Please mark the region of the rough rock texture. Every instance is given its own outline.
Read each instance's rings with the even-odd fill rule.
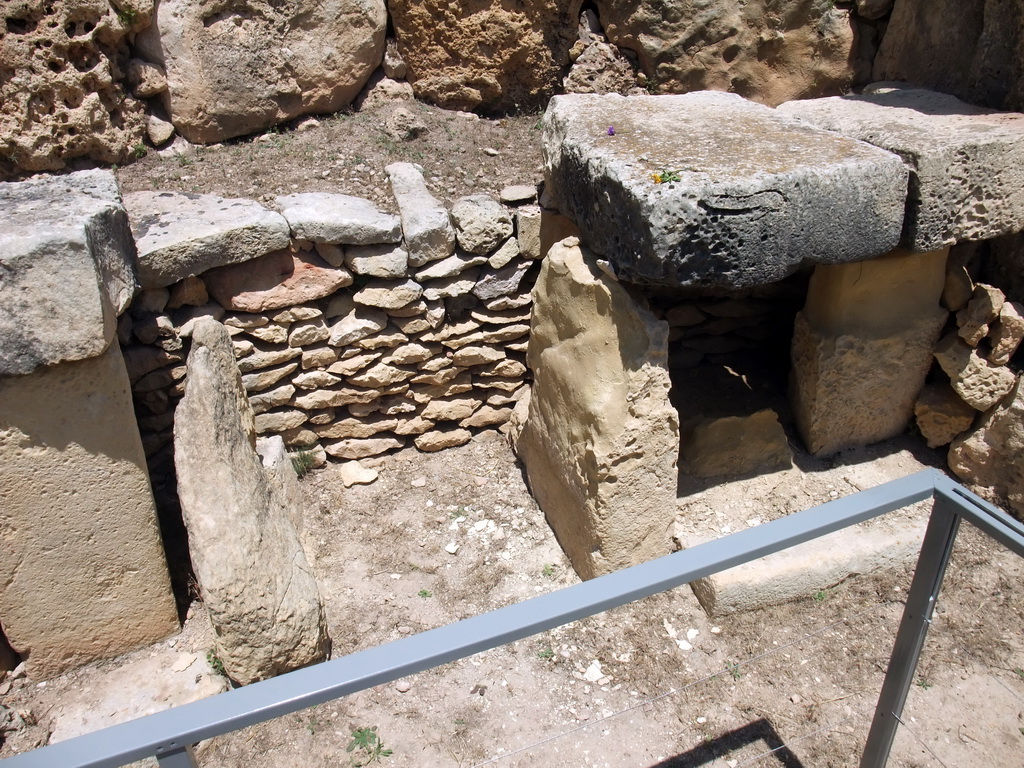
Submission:
[[[286,249],[273,252],[247,262],[225,266],[209,271],[204,278],[210,293],[225,308],[245,312],[258,312],[281,308],[322,298],[353,282],[352,274],[342,267],[332,267],[312,252],[296,252]]]
[[[13,0],[0,5],[0,147],[0,179],[19,171],[59,170],[69,159],[85,157],[104,163],[124,162],[144,137],[146,121],[142,104],[126,94],[125,73],[129,59],[128,41],[133,34],[148,24],[153,10],[153,0],[120,0],[116,5],[105,0]]]
[[[681,470],[697,477],[738,477],[752,472],[765,473],[787,468],[792,465],[792,452],[777,414],[772,409],[765,409],[747,416],[732,416],[716,418],[702,417],[683,425],[680,455]]]
[[[124,362],[116,342],[99,357],[42,368],[26,376],[0,377],[0,615],[9,644],[27,661],[29,673],[35,680],[52,676],[72,667],[153,643],[176,631],[179,627]]]
[[[400,242],[402,235],[399,217],[379,211],[372,203],[365,199],[343,194],[321,193],[299,193],[276,198],[276,202],[290,227],[293,237],[320,243],[364,245]]]
[[[807,303],[796,317],[792,345],[791,397],[797,426],[807,448],[813,455],[825,455],[847,448],[884,440],[903,431],[912,417],[914,405],[932,362],[932,350],[948,314],[939,304],[945,278],[946,250],[921,255],[898,250],[886,256],[859,263],[817,266],[809,284]]]
[[[991,498],[1005,499],[1018,517],[1024,519],[1024,387],[1018,379],[1010,394],[998,406],[988,413],[972,432],[956,440],[951,447],[948,459],[950,467],[957,476]]]
[[[669,528],[673,518],[677,477],[676,460],[679,444],[678,415],[667,399],[670,385],[667,363],[667,324],[658,320],[620,285],[596,269],[594,255],[582,249],[572,237],[554,246],[546,257],[534,293],[534,316],[527,358],[535,376],[528,417],[515,446],[525,466],[531,489],[577,572],[586,579],[665,554],[669,548]]]
[[[407,250],[409,265],[415,267],[449,256],[454,252],[456,237],[447,209],[429,192],[424,181],[422,168],[410,163],[395,163],[386,167],[393,193],[399,208],[402,229]]]
[[[407,78],[412,84],[418,98],[449,109],[496,111],[517,111],[542,107],[555,90],[569,60],[569,49],[575,41],[581,0],[522,0],[516,3],[481,0],[453,3],[443,0],[393,0],[388,3],[400,53],[407,66]]]
[[[922,435],[931,449],[948,444],[971,427],[977,414],[975,410],[961,399],[947,382],[940,382],[925,385],[914,407],[916,423]]]
[[[628,3],[615,0],[597,0],[598,13],[610,43],[637,53],[642,70],[662,92],[679,93],[701,90],[731,91],[770,106],[791,99],[834,94],[847,90],[855,78],[863,78],[870,61],[858,61],[857,38],[849,10],[829,0],[804,0],[782,3],[771,0],[677,0],[667,3],[662,0],[634,0]]]
[[[460,247],[472,254],[485,254],[490,252],[512,235],[513,231],[512,219],[507,209],[496,200],[488,195],[482,194],[465,197],[455,202],[452,208],[451,217],[455,227],[457,240]]]
[[[184,278],[197,275],[213,267],[249,260],[288,246],[290,241],[288,224],[282,216],[250,200],[221,198],[217,196],[169,192],[137,192],[126,195],[125,200],[138,250],[139,278],[142,289],[166,287]]]
[[[870,258],[891,250],[899,242],[908,174],[897,156],[854,140],[823,131],[732,94],[703,92],[677,96],[570,95],[554,97],[544,117],[544,150],[548,188],[561,210],[579,225],[589,246],[604,256],[619,277],[636,282],[714,287],[759,285],[779,281],[803,263],[836,263]]]
[[[978,411],[986,411],[1007,394],[1014,385],[1015,375],[1009,368],[992,364],[955,334],[951,332],[935,345],[934,355],[945,373],[950,377],[953,388],[962,399]]]
[[[1024,20],[1024,4],[1018,0],[988,0],[966,3],[955,0],[899,0],[895,5],[875,59],[873,75],[875,80],[901,80],[954,95],[969,102],[1000,109],[1024,110],[1024,39],[1019,33]]]
[[[1024,114],[1000,113],[970,105],[946,94],[891,84],[877,84],[873,93],[785,103],[778,110],[804,119],[816,125],[878,146],[901,156],[911,172],[902,246],[915,251],[930,251],[967,240],[984,240],[1024,229]]]
[[[175,421],[175,461],[182,512],[188,530],[191,556],[206,607],[216,631],[217,652],[232,680],[245,684],[323,660],[329,651],[326,626],[317,585],[305,557],[287,503],[289,495],[264,467],[255,449],[254,417],[245,396],[226,329],[214,320],[203,319],[195,327],[185,394],[177,410]]]
[[[62,177],[43,177],[23,182],[0,184],[0,375],[25,374],[40,366],[97,356],[107,348],[114,336],[117,317],[129,305],[135,288],[134,260],[135,248],[114,176],[108,171],[82,171]]]
[[[235,4],[214,0],[160,0],[155,23],[136,40],[142,57],[165,68],[168,86],[163,102],[176,129],[192,143],[209,143],[258,131],[303,114],[334,112],[350,103],[382,60],[387,18],[384,0],[333,0],[324,3],[311,0],[241,0]]]

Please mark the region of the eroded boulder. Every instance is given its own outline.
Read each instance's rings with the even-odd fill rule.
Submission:
[[[668,553],[670,546],[669,531],[674,515],[679,439],[678,415],[667,399],[670,385],[667,363],[668,327],[620,285],[596,268],[594,254],[580,247],[578,240],[571,237],[551,247],[534,290],[533,321],[527,358],[535,379],[527,418],[514,446],[525,467],[532,491],[578,574],[587,579]]]
[[[295,497],[284,484],[273,479],[278,470],[265,469],[256,451],[254,416],[246,398],[226,328],[216,321],[202,318],[194,327],[185,394],[177,408],[175,422],[175,460],[182,511],[188,533],[191,557],[206,607],[216,631],[216,651],[232,680],[245,684],[326,659],[330,644],[318,588],[303,551],[288,502]]]

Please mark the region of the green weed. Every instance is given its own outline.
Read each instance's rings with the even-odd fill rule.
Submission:
[[[351,740],[345,750],[352,754],[350,758],[351,764],[358,767],[381,761],[381,759],[392,755],[393,751],[385,748],[380,738],[376,732],[377,726],[354,729],[351,733]]]

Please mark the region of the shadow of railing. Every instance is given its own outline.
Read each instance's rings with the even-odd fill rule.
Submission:
[[[685,752],[668,758],[650,766],[649,768],[698,768],[724,758],[752,744],[763,742],[766,747],[764,756],[773,758],[782,768],[804,768],[803,764],[784,742],[768,719],[760,719],[722,734]],[[771,765],[767,760],[763,765]]]

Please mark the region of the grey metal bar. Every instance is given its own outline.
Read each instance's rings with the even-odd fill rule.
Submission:
[[[159,768],[199,768],[195,759],[192,745],[187,745],[184,747],[158,756],[157,760]]]
[[[936,495],[932,513],[926,532],[900,624],[859,768],[885,768],[907,697],[932,618],[938,595],[957,535],[960,522],[959,505],[944,496]]]
[[[948,499],[960,508],[965,519],[988,535],[1002,544],[1019,556],[1024,557],[1024,523],[1011,517],[1001,510],[945,476],[937,477],[935,493]]]
[[[878,516],[932,496],[937,472],[925,471],[688,549],[501,609],[251,685],[0,761],[1,768],[114,768],[150,755],[162,755],[184,744],[191,744],[350,694],[487,650],[690,582]]]

